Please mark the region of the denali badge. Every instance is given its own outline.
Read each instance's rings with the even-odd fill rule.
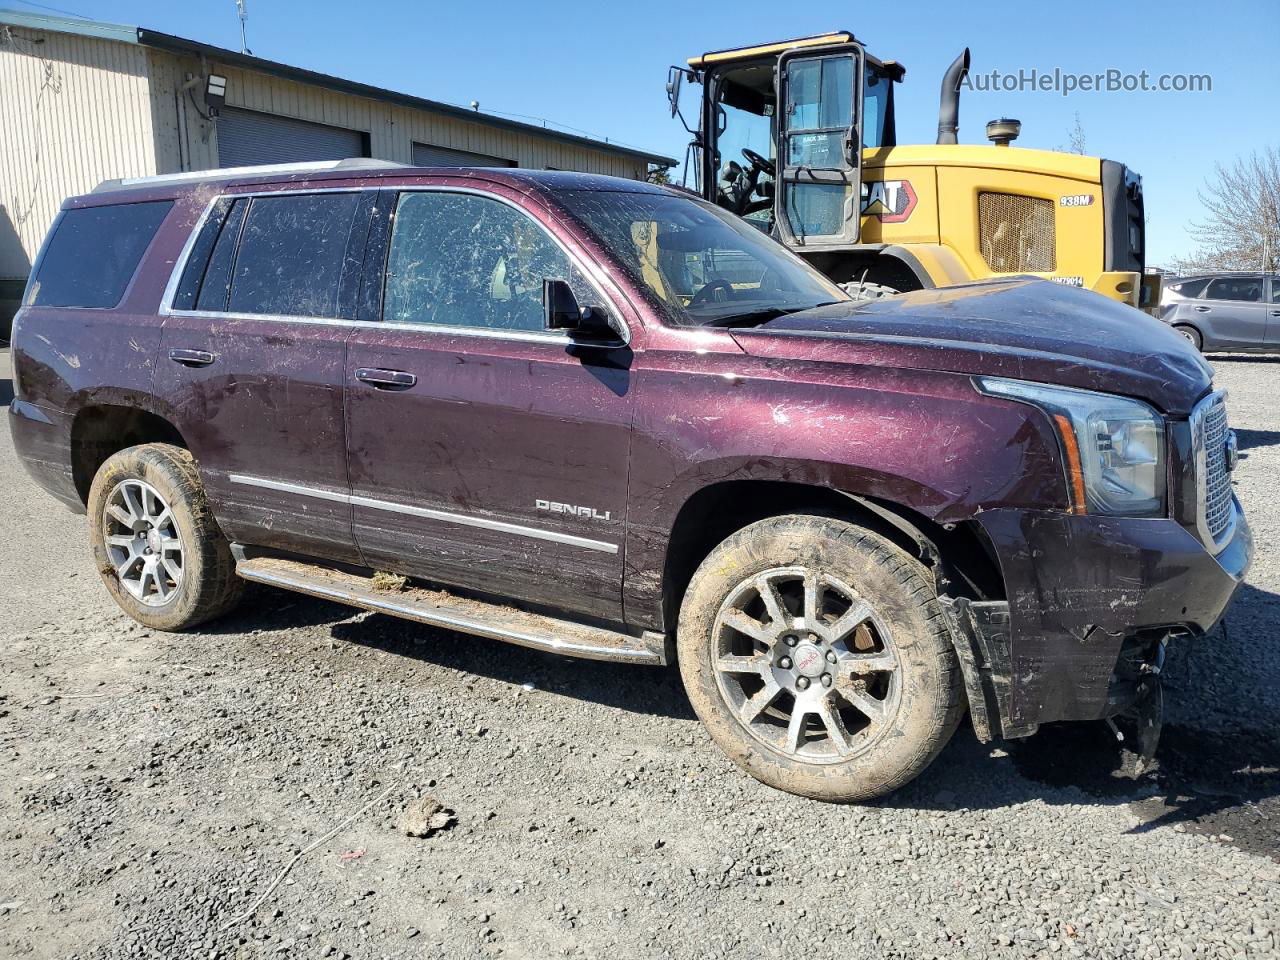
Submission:
[[[607,521],[611,519],[611,511],[601,512],[594,508],[586,506],[579,506],[536,498],[534,507],[538,510],[573,515],[590,519]]]

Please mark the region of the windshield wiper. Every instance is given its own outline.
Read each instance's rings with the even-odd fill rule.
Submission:
[[[752,326],[764,323],[780,317],[810,309],[831,305],[840,301],[827,301],[800,307],[785,308],[779,307],[769,307],[727,315],[709,320],[703,325],[719,327]]]

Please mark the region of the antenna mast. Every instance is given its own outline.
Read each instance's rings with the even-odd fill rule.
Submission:
[[[247,47],[246,32],[247,11],[246,4],[246,0],[236,0],[236,4],[240,23],[241,41],[241,50],[242,54],[252,54],[252,51]]]

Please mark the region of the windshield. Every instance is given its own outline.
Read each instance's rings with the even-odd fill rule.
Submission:
[[[627,269],[634,281],[648,291],[673,323],[684,325],[730,324],[755,321],[849,298],[841,289],[772,239],[732,215],[692,198],[664,194],[586,191],[567,191],[556,194],[572,214],[586,225]]]

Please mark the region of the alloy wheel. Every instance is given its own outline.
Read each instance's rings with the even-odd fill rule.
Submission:
[[[844,762],[868,749],[892,728],[900,697],[900,661],[889,632],[871,604],[845,583],[825,573],[800,566],[771,569],[744,579],[731,591],[720,608],[713,627],[713,666],[721,693],[738,723],[761,743],[789,757],[811,763]]]
[[[135,599],[148,606],[161,606],[169,602],[181,585],[183,573],[183,543],[170,507],[154,487],[140,479],[127,479],[117,484],[108,496],[103,518],[105,545],[119,582]]]

